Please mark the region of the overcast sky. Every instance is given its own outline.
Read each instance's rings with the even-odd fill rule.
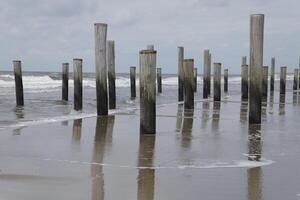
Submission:
[[[289,73],[298,65],[300,53],[300,0],[147,0],[20,0],[0,0],[0,70],[12,70],[12,59],[22,59],[23,71],[60,71],[62,62],[71,62],[74,57],[83,58],[83,71],[88,72],[94,72],[94,22],[108,23],[108,39],[115,40],[116,50],[116,72],[129,72],[129,66],[134,65],[138,66],[138,51],[148,44],[154,44],[158,52],[157,65],[162,67],[164,73],[177,73],[177,46],[185,46],[185,58],[194,58],[198,71],[202,74],[203,49],[211,49],[213,62],[221,62],[223,68],[229,68],[230,73],[240,73],[241,56],[249,54],[249,28],[250,14],[265,13],[265,27],[264,60],[265,65],[270,65],[270,57],[274,55],[277,59],[277,72],[280,65],[287,65]]]

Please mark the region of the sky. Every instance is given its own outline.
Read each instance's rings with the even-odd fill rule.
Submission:
[[[138,66],[138,52],[149,44],[154,44],[157,51],[157,67],[162,67],[163,73],[177,73],[177,47],[182,45],[185,49],[185,58],[194,58],[199,73],[203,73],[203,49],[210,49],[212,56],[212,62],[222,62],[222,69],[227,68],[231,74],[240,74],[241,57],[249,54],[249,44],[250,14],[265,14],[264,51],[264,65],[270,65],[272,56],[276,56],[276,72],[282,64],[288,66],[288,72],[292,72],[294,68],[299,66],[300,46],[300,0],[150,0],[40,0],[0,0],[0,70],[12,70],[12,60],[21,60],[23,71],[61,71],[61,63],[68,62],[72,65],[72,58],[83,58],[83,72],[95,72],[94,37],[94,23],[108,23],[108,40],[115,40],[116,72],[128,72],[130,66]]]

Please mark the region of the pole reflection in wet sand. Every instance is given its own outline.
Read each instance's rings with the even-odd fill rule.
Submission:
[[[112,145],[112,137],[114,122],[114,116],[101,116],[97,118],[95,134],[94,141],[94,145],[92,158],[92,162],[95,163],[103,163],[103,162],[105,151],[108,147]],[[99,165],[92,164],[91,166],[92,188],[92,200],[103,200],[104,198],[105,191],[104,190],[104,181],[103,166]]]
[[[192,109],[189,110],[185,109],[184,114],[183,124],[182,129],[182,141],[181,146],[185,148],[189,148],[190,147],[190,143],[192,139],[192,132],[193,124],[194,110]]]
[[[72,138],[72,140],[73,144],[78,143],[80,142],[82,129],[82,119],[75,119],[73,122]]]
[[[241,101],[240,110],[240,122],[244,123],[247,122],[248,112],[248,101]]]
[[[248,200],[261,200],[262,198],[262,183],[261,177],[262,171],[261,167],[254,167],[256,168],[251,168],[247,170],[248,189]]]
[[[217,131],[219,130],[220,113],[221,102],[214,102],[213,105],[212,123],[212,130]]]
[[[269,113],[272,114],[273,113],[273,109],[274,97],[274,91],[270,91],[269,106]]]
[[[183,113],[183,104],[178,104],[177,118],[176,125],[176,132],[181,132],[182,125],[183,119],[183,115],[182,117]]]
[[[138,158],[138,168],[139,166],[137,181],[138,186],[137,197],[138,200],[153,200],[154,198],[155,174],[155,169],[152,169],[153,165],[154,152],[155,148],[155,135],[153,134],[147,134],[143,135],[140,135],[139,151]]]
[[[279,115],[284,115],[285,113],[285,95],[280,95],[279,106]]]
[[[202,112],[201,127],[204,128],[205,128],[206,124],[209,119],[210,113],[210,108],[209,110],[210,104],[210,102],[208,101],[203,101],[202,106]]]

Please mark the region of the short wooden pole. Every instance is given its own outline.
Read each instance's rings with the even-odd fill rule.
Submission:
[[[242,65],[241,74],[241,85],[242,101],[248,101],[248,78],[249,80],[248,75],[248,65]]]
[[[94,26],[95,30],[95,60],[96,82],[96,91],[97,111],[97,115],[108,115],[108,104],[107,83],[107,59],[106,55],[107,35],[107,24],[100,23],[96,23]]]
[[[263,46],[264,24],[264,15],[260,14],[251,15],[250,28],[250,81],[249,92],[250,96],[249,101],[249,124],[257,124],[261,123],[261,111],[262,89],[262,76],[263,54]]]
[[[197,92],[197,76],[198,76],[197,72],[197,68],[194,68],[194,92]]]
[[[16,105],[19,106],[24,106],[24,100],[23,89],[22,72],[21,65],[21,61],[17,60],[14,60],[13,63],[14,73],[15,81],[15,85],[16,101]]]
[[[274,82],[275,78],[274,80],[275,72],[275,57],[272,57],[271,60],[271,70],[270,85],[270,91],[274,91]]]
[[[143,50],[139,52],[140,72],[140,134],[155,134],[156,130],[156,89],[155,85],[156,76],[155,78],[156,72],[155,74],[156,68],[156,51],[150,50]]]
[[[63,63],[62,66],[62,100],[67,101],[68,101],[68,91],[69,75],[69,63]]]
[[[293,89],[295,91],[297,91],[298,87],[298,80],[299,70],[298,69],[294,69],[294,74]]]
[[[115,109],[116,107],[116,88],[115,81],[116,77],[115,72],[115,45],[114,41],[109,40],[108,42],[107,40],[107,55],[108,73],[108,77],[109,95],[109,109]]]
[[[224,93],[228,93],[228,69],[225,69],[224,72]]]
[[[243,56],[242,59],[242,65],[247,65],[247,56]]]
[[[286,90],[286,74],[287,68],[286,66],[282,66],[280,69],[280,96],[285,96]]]
[[[268,91],[268,66],[263,66],[262,71],[262,101],[266,102],[267,101]]]
[[[162,74],[161,76],[162,73],[161,68],[157,68],[157,85],[158,93],[162,93]]]
[[[203,97],[204,99],[208,98],[208,97],[210,93],[210,55],[209,50],[204,50],[204,66],[203,71],[204,69],[203,74]]]
[[[221,101],[221,63],[214,63],[214,101]]]
[[[184,77],[184,108],[187,109],[193,109],[194,107],[194,59],[184,59],[183,65]]]
[[[184,100],[184,96],[183,79],[183,66],[184,52],[184,48],[182,47],[178,47],[178,101],[182,101]]]
[[[130,80],[131,94],[131,98],[135,98],[136,96],[136,68],[135,66],[131,66],[130,69]]]
[[[74,85],[74,109],[78,111],[78,110],[82,110],[82,59],[76,59],[78,58],[74,59],[73,60],[73,65]]]

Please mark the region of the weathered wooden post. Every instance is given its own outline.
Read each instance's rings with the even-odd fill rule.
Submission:
[[[24,106],[24,100],[23,89],[22,72],[21,65],[21,61],[17,60],[14,60],[13,63],[14,73],[15,81],[15,85],[16,101],[16,105],[19,106]]]
[[[250,85],[249,89],[250,94],[249,103],[249,124],[256,124],[261,123],[261,111],[262,89],[262,78],[263,52],[263,46],[264,24],[264,14],[255,14],[251,15],[250,26]]]
[[[153,52],[154,48],[154,45],[147,45],[147,50],[152,50]]]
[[[108,77],[109,95],[109,109],[115,109],[116,107],[116,90],[115,81],[116,77],[115,72],[115,45],[114,41],[109,40],[108,42],[107,40],[107,55],[108,73]]]
[[[294,69],[294,75],[293,88],[294,92],[297,91],[298,87],[298,80],[299,70],[298,69]]]
[[[224,69],[224,93],[228,93],[228,69]]]
[[[210,55],[209,50],[204,50],[204,63],[203,68],[204,66],[203,71],[204,69],[203,74],[203,98],[205,98],[203,99],[208,98],[208,97],[210,93],[210,63],[209,65],[210,61]]]
[[[107,63],[106,59],[107,59],[106,55],[107,33],[107,24],[100,23],[96,23],[95,25],[94,23],[95,33],[95,60],[96,82],[96,89],[97,111],[97,115],[108,115],[108,104],[107,83]]]
[[[242,65],[247,65],[247,56],[243,56],[242,59]]]
[[[184,52],[184,48],[182,47],[178,47],[178,101],[182,101],[184,100],[184,96],[183,79],[183,66]]]
[[[131,94],[131,98],[135,98],[136,96],[136,68],[135,66],[131,66],[130,69],[130,80]]]
[[[161,68],[157,68],[157,85],[158,93],[162,93],[162,77],[161,72],[162,74]]]
[[[74,109],[78,111],[78,110],[82,110],[82,59],[75,58],[74,60],[73,58],[73,65],[74,85]]]
[[[262,101],[266,102],[267,101],[268,91],[268,66],[263,66],[262,71]]]
[[[274,91],[274,82],[275,78],[274,80],[275,72],[275,57],[272,57],[271,60],[271,70],[270,85],[270,91]]]
[[[210,52],[209,54],[209,66],[208,71],[209,69],[208,75],[209,73],[208,80],[209,78],[208,83],[208,95],[210,98],[211,94],[211,75],[212,61],[212,56]]]
[[[197,68],[194,68],[194,92],[197,92]]]
[[[221,63],[214,63],[214,101],[221,101]]]
[[[298,72],[299,72],[298,77],[298,87],[300,91],[300,57],[299,59],[299,65],[298,69],[299,67]]]
[[[139,54],[140,70],[140,134],[155,134],[156,130],[156,89],[155,85],[156,76],[155,78],[156,64],[156,51],[152,50],[141,50]]]
[[[183,65],[184,81],[184,108],[187,109],[193,109],[194,107],[194,59],[184,59]]]
[[[286,90],[286,74],[287,68],[286,66],[282,66],[280,69],[280,96],[285,96]]]
[[[248,101],[248,78],[249,80],[248,75],[248,65],[242,65],[241,80],[241,85],[242,101]]]
[[[68,101],[68,90],[69,74],[69,63],[63,63],[62,66],[62,100],[67,101]]]

